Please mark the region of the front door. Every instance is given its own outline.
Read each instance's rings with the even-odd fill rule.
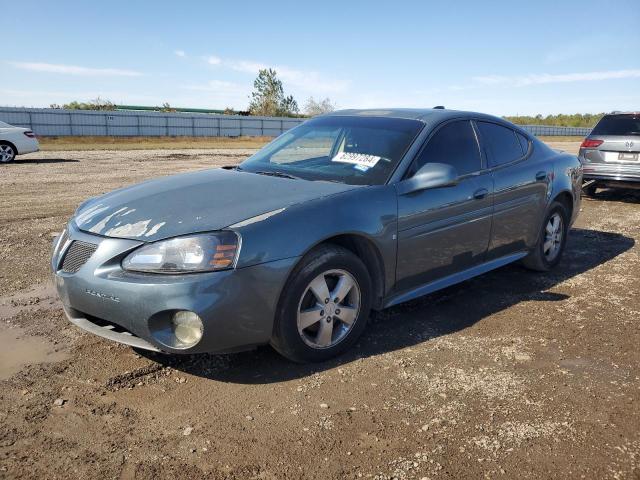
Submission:
[[[398,197],[398,256],[395,291],[399,293],[470,268],[483,262],[490,238],[493,194],[493,181],[490,174],[483,172],[480,151],[476,136],[469,120],[457,120],[445,124],[434,133],[409,169],[406,179],[410,177],[426,163],[433,162],[450,164],[456,169],[460,178],[456,186],[429,189]]]

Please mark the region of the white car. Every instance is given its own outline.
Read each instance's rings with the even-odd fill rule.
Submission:
[[[16,155],[29,153],[39,151],[39,143],[34,133],[30,129],[14,126],[0,121],[0,163],[9,163],[13,161]]]

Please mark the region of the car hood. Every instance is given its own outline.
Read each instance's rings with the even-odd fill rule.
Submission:
[[[151,241],[192,233],[218,230],[263,215],[284,209],[293,205],[360,187],[336,183],[287,179],[225,169],[212,169],[162,178],[123,188],[89,200],[79,207],[73,220],[80,230],[103,236]]]

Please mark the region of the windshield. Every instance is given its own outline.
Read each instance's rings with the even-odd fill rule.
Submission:
[[[344,116],[331,116],[311,120],[285,133],[241,164],[239,169],[251,172],[300,178],[307,180],[331,181],[356,185],[377,185],[385,183],[424,124],[415,120],[391,118]]]
[[[0,121],[0,128],[6,128],[11,127],[13,126],[4,122]]]
[[[640,115],[609,115],[602,118],[594,128],[590,135],[617,135],[621,136],[640,135]]]

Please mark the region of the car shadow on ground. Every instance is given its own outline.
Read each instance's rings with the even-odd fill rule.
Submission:
[[[80,161],[75,159],[55,158],[51,158],[29,159],[23,159],[17,158],[12,164],[17,165],[25,164],[23,165],[32,164],[46,164],[67,163],[76,163]]]
[[[633,247],[635,241],[631,238],[615,233],[583,229],[573,229],[570,234],[565,254],[561,262],[553,271],[545,273],[532,272],[517,264],[504,267],[471,280],[381,312],[376,317],[367,327],[365,333],[355,347],[337,358],[322,363],[302,365],[289,362],[267,346],[248,352],[225,355],[205,355],[175,356],[143,351],[138,352],[152,360],[186,373],[219,381],[247,384],[261,384],[285,381],[304,377],[367,357],[378,355],[412,346],[446,334],[462,330],[489,316],[523,301],[561,301],[567,299],[567,295],[547,291],[559,284],[609,261]]]
[[[617,188],[615,189],[609,188],[599,190],[595,197],[588,199],[592,201],[614,201],[628,203],[633,203],[637,204],[640,203],[640,189],[631,189]]]

